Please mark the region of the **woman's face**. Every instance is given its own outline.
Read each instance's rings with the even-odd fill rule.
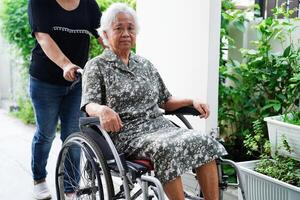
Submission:
[[[130,51],[131,48],[135,45],[136,39],[136,27],[132,16],[127,14],[121,13],[117,15],[115,20],[112,24],[110,29],[105,32],[105,35],[110,45],[110,46],[114,52],[123,52]]]

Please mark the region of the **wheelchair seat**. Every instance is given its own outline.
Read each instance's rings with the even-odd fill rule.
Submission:
[[[132,160],[132,162],[145,166],[149,171],[154,170],[154,168],[153,164],[150,160],[144,159],[134,159],[136,160]]]

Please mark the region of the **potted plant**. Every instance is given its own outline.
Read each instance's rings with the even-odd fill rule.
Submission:
[[[293,32],[297,29],[299,18],[291,19],[289,14],[295,12],[292,10],[286,10],[286,4],[284,4],[279,8],[274,9],[275,15],[274,14],[276,20],[269,20],[274,22],[275,26],[271,30],[278,30],[274,34],[279,34],[278,40],[280,41],[282,47],[287,45],[282,54],[276,55],[274,53],[272,64],[275,68],[281,69],[280,71],[269,71],[266,73],[271,75],[265,81],[277,86],[273,87],[273,91],[265,91],[266,95],[271,94],[270,98],[264,103],[263,111],[267,111],[263,116],[265,121],[267,122],[268,134],[271,146],[271,152],[274,157],[276,151],[280,155],[290,156],[295,159],[300,160],[300,111],[299,107],[300,91],[300,47],[295,43],[296,37]],[[288,152],[283,148],[279,149],[281,138],[284,135],[287,141],[294,151],[292,153]],[[278,19],[282,15],[284,19]],[[267,116],[273,116],[271,117],[265,117]],[[283,115],[278,115],[280,113]]]
[[[275,152],[278,152],[278,154],[286,156],[289,156],[295,159],[300,161],[300,112],[292,112],[290,113],[278,116],[264,118],[264,119],[267,123],[268,129],[268,133],[271,146],[271,152],[274,157]],[[286,138],[287,143],[290,145],[293,150],[292,152],[287,151],[285,148],[277,148],[282,145],[281,140],[282,136],[285,136]]]
[[[238,163],[239,169],[240,174],[242,178],[246,195],[246,199],[251,200],[293,200],[300,199],[300,162],[295,160],[290,157],[280,155],[276,153],[271,158],[265,154],[258,160],[242,162]],[[285,151],[292,153],[291,152],[293,151],[289,145],[284,135],[281,140]],[[243,199],[240,195],[238,199]]]

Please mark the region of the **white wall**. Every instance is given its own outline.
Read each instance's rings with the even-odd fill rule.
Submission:
[[[229,48],[229,50],[228,54],[229,58],[237,60],[241,63],[243,59],[240,50],[242,48],[250,49],[254,49],[257,47],[251,43],[256,40],[257,40],[257,31],[254,27],[263,19],[255,19],[245,24],[245,31],[243,32],[239,31],[237,28],[232,25],[230,26],[229,31],[229,35],[234,39],[236,48]],[[298,47],[300,47],[300,22],[296,20],[291,22],[297,27],[292,34],[291,38],[292,38],[293,43]],[[281,43],[277,40],[273,41],[272,40],[271,43],[272,52],[278,53],[282,53],[286,47],[291,43],[288,39],[283,45],[282,47]]]
[[[1,36],[0,37],[0,108],[2,100],[8,100],[11,96],[12,90],[12,86],[13,82],[11,77],[12,71],[11,73],[10,62],[10,55],[9,46]]]
[[[211,115],[209,119],[205,121],[203,120],[192,123],[197,123],[197,128],[209,130],[217,126],[218,88],[218,70],[219,48],[220,19],[221,7],[219,0],[143,0],[137,0],[137,13],[141,28],[137,41],[137,53],[151,60],[158,69],[171,93],[175,96],[197,98],[205,102],[209,103],[211,110]]]

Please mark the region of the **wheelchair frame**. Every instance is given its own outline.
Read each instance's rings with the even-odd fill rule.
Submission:
[[[100,126],[99,118],[95,117],[85,117],[80,119],[80,127],[83,135],[87,127],[95,126],[97,127],[107,143],[110,149],[114,159],[108,160],[104,162],[116,164],[119,177],[122,179],[122,189],[124,193],[123,195],[126,200],[135,199],[141,195],[144,200],[152,199],[152,196],[149,196],[149,186],[151,186],[157,199],[164,200],[165,198],[163,187],[158,179],[150,175],[149,171],[145,173],[136,175],[135,180],[131,180],[132,174],[136,169],[132,166],[128,165],[130,162],[126,161],[123,155],[118,153],[108,133],[103,129]],[[238,167],[233,161],[225,159],[219,158],[217,161],[218,174],[219,180],[219,187],[220,199],[223,199],[223,191],[230,187],[239,188],[242,194],[243,200],[246,200],[244,192],[244,189]],[[199,112],[191,107],[184,107],[174,111],[164,113],[167,115],[176,115],[189,130],[193,128],[184,115],[189,115],[198,116]],[[228,183],[227,176],[223,175],[222,166],[223,164],[230,165],[235,169],[237,176],[237,183]],[[58,177],[62,175],[59,171],[62,155],[62,150],[59,154],[56,169],[56,188],[57,196],[58,200],[63,200],[64,198],[63,191],[61,191],[61,183],[59,183]],[[133,182],[138,182],[141,187],[136,193],[131,196],[130,193],[132,188],[129,187],[133,185]],[[71,141],[73,136],[72,137],[72,133],[66,140],[63,145],[63,148]],[[185,191],[186,198],[191,199],[202,199],[204,198],[188,195]],[[218,136],[218,129],[216,129],[211,131]],[[97,151],[101,150],[99,146]]]

